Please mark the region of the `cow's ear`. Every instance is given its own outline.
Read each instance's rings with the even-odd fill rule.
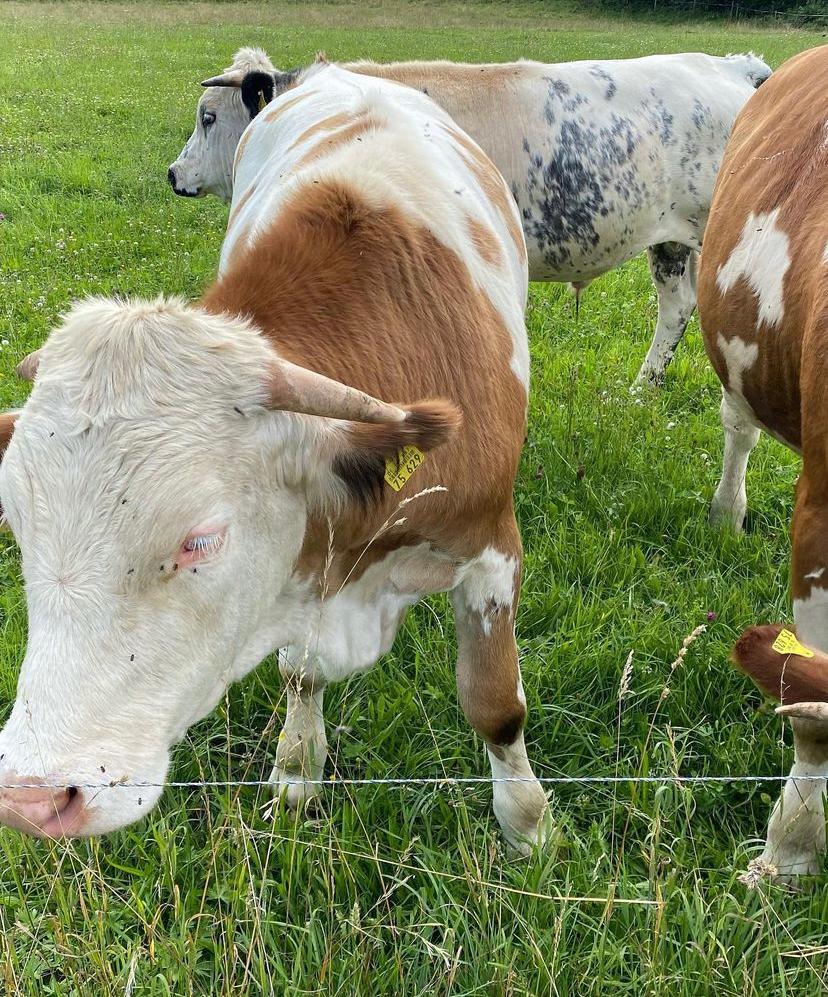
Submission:
[[[17,376],[26,381],[33,381],[39,367],[41,351],[39,349],[30,353],[21,360],[16,367]]]
[[[815,649],[804,647],[791,632],[778,625],[752,627],[739,638],[733,650],[733,662],[749,676],[764,693],[786,705],[828,700],[828,656]]]
[[[244,104],[250,114],[251,120],[272,100],[274,94],[275,74],[258,70],[249,72],[244,77],[241,84],[241,95]]]
[[[447,442],[455,435],[462,422],[461,413],[454,404],[446,400],[435,399],[404,406],[405,420],[380,424],[352,423],[338,440],[331,470],[344,484],[350,497],[363,505],[379,501],[388,486],[397,490],[423,459],[424,454]]]

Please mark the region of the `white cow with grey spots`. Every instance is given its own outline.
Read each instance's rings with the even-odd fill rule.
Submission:
[[[530,280],[571,282],[577,294],[595,278],[619,266],[645,249],[658,298],[658,319],[652,342],[636,382],[660,382],[696,306],[695,269],[718,169],[735,117],[755,89],[770,76],[771,69],[754,54],[713,57],[699,52],[622,60],[547,64],[532,62],[475,65],[444,62],[348,63],[348,70],[405,83],[432,96],[480,145],[503,174],[519,206],[529,254]],[[233,156],[250,121],[273,96],[297,85],[307,69],[277,70],[262,50],[244,48],[225,72],[204,82],[193,133],[167,175],[176,194],[194,197],[212,193],[229,202],[233,188]]]

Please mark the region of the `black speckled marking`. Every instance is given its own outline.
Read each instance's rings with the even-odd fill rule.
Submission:
[[[589,71],[592,76],[607,84],[604,94],[604,98],[608,101],[612,100],[617,92],[617,85],[612,75],[606,69],[599,65],[593,65]]]
[[[597,127],[581,116],[568,118],[561,123],[557,144],[551,154],[544,155],[532,149],[528,140],[524,139],[523,148],[528,157],[527,178],[528,205],[522,210],[526,235],[535,240],[548,266],[561,267],[571,264],[570,251],[573,244],[584,253],[590,253],[600,243],[594,220],[610,213],[608,198],[614,195],[633,211],[642,205],[647,190],[631,162],[642,135],[631,117],[613,113],[610,126]],[[551,82],[546,107],[558,100],[562,89]]]

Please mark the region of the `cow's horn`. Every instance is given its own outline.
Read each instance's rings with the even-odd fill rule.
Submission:
[[[238,68],[237,70],[230,70],[220,75],[204,80],[200,85],[205,88],[214,87],[231,87],[240,88],[246,73]]]
[[[33,381],[38,369],[40,358],[40,350],[35,350],[23,358],[16,367],[17,376],[26,381]]]
[[[808,719],[818,721],[828,721],[828,702],[803,702],[799,703],[780,706],[776,708],[775,712],[779,715],[800,719]]]
[[[276,361],[271,365],[267,379],[267,408],[343,420],[370,423],[394,423],[403,421],[406,417],[406,412],[400,408],[375,398],[363,392],[320,374],[286,361]]]

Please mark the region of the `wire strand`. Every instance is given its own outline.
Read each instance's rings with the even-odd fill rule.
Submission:
[[[686,776],[665,774],[646,776],[625,775],[613,776],[580,776],[494,777],[479,776],[457,777],[438,776],[428,777],[390,777],[368,778],[332,777],[315,779],[291,777],[280,785],[351,786],[405,786],[409,785],[441,787],[459,785],[483,785],[507,783],[535,783],[558,785],[613,785],[626,783],[643,784],[677,784],[681,785],[782,783],[790,779],[796,782],[826,782],[826,775],[694,775]],[[172,788],[193,789],[216,788],[252,788],[276,785],[272,779],[234,780],[214,780],[172,781],[161,783],[115,780],[93,783],[73,783],[71,788],[97,790],[113,788],[134,789],[159,789]],[[65,790],[67,785],[42,782],[0,784],[0,790],[39,789]]]

